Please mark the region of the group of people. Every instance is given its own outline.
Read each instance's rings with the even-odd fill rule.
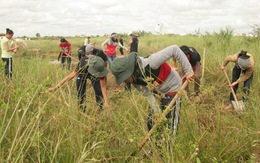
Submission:
[[[121,44],[123,43],[118,42],[116,33],[112,33],[110,38],[106,40],[102,44],[102,50],[91,45],[85,45],[80,51],[81,58],[77,68],[72,73],[53,88],[51,88],[47,91],[52,91],[57,89],[66,81],[78,75],[77,82],[77,86],[79,102],[81,107],[85,112],[86,106],[83,106],[86,95],[85,89],[86,79],[90,79],[94,88],[96,97],[96,101],[100,108],[109,108],[106,86],[106,77],[108,73],[107,62],[108,62],[110,71],[114,75],[117,84],[125,83],[127,84],[131,84],[139,91],[141,91],[148,101],[150,105],[148,112],[148,121],[147,125],[149,130],[153,127],[151,117],[154,113],[163,111],[172,100],[182,85],[185,80],[191,81],[195,80],[194,87],[195,96],[198,96],[200,92],[200,66],[201,56],[195,48],[184,45],[180,47],[176,45],[169,46],[147,57],[138,56],[138,40],[136,35],[132,34],[131,44],[133,45],[130,49],[130,55],[116,55],[116,47],[118,46],[128,52],[128,49]],[[242,51],[232,56],[228,56],[221,68],[224,69],[227,63],[231,61],[236,63],[233,71],[232,86],[236,92],[238,83],[245,82],[245,93],[248,95],[253,76],[254,64],[253,56],[244,51]],[[181,97],[174,103],[174,108],[167,114],[168,124],[175,133],[177,130],[179,115],[178,115],[181,104]],[[182,68],[182,75],[179,75],[176,69],[173,68],[166,62],[170,59],[177,60],[180,64]],[[161,100],[160,106],[156,105],[156,100],[154,94],[162,94],[165,96]],[[151,92],[148,87],[148,83],[147,79],[149,76],[152,83],[157,83]],[[90,61],[94,60],[97,66],[97,62],[100,67],[94,67],[95,65]],[[233,105],[229,105],[226,109],[231,109]],[[232,93],[230,96],[230,101],[233,100]],[[244,75],[239,78],[241,71]],[[101,76],[95,74],[102,74]],[[97,60],[96,58],[102,58]],[[96,70],[91,72],[90,70]]]
[[[102,49],[105,53],[106,54],[108,59],[109,65],[111,65],[113,60],[116,58],[116,47],[118,46],[120,47],[119,50],[122,56],[123,55],[124,55],[123,49],[124,50],[128,53],[128,52],[138,52],[138,45],[139,41],[138,39],[138,35],[134,33],[130,34],[132,37],[129,43],[130,47],[130,51],[124,45],[124,40],[122,36],[121,35],[118,41],[117,35],[116,33],[112,33],[109,39],[105,40],[102,44]]]
[[[172,100],[182,85],[183,81],[186,80],[191,83],[195,78],[195,83],[194,87],[195,91],[195,95],[199,95],[200,77],[200,62],[201,58],[199,53],[195,48],[184,45],[180,47],[176,45],[172,45],[146,57],[142,57],[138,55],[138,35],[132,34],[130,53],[129,55],[116,55],[116,47],[119,46],[128,52],[128,49],[125,47],[118,41],[116,33],[112,33],[110,38],[106,40],[102,43],[102,49],[99,48],[90,44],[87,44],[81,47],[78,51],[78,57],[79,61],[76,69],[58,83],[52,88],[47,89],[48,93],[58,89],[66,82],[77,76],[76,82],[79,106],[84,111],[86,111],[85,98],[86,100],[86,82],[89,78],[94,89],[96,102],[101,110],[104,108],[110,108],[107,93],[107,81],[106,77],[109,72],[108,68],[114,76],[117,84],[121,84],[123,82],[131,84],[139,91],[141,91],[150,105],[148,112],[148,121],[147,125],[149,130],[153,127],[151,116],[155,113],[163,111]],[[249,94],[250,86],[252,82],[255,65],[253,55],[242,50],[241,52],[228,56],[221,67],[223,70],[230,61],[235,63],[232,74],[232,82],[229,86],[234,88],[236,93],[239,83],[244,83],[244,89],[245,95]],[[13,48],[11,42],[14,32],[7,28],[6,36],[1,40],[2,60],[6,63],[5,68],[5,73],[9,79],[12,75],[12,53],[19,48],[16,44]],[[181,105],[181,97],[174,103],[174,107],[167,115],[169,126],[176,133],[179,118],[178,111]],[[69,59],[71,54],[71,45],[66,39],[62,38],[60,45],[62,49],[62,55]],[[182,68],[182,75],[179,75],[178,71],[170,66],[167,62],[169,59],[177,60],[180,64]],[[156,103],[155,94],[161,94],[165,96],[160,99],[160,107]],[[150,81],[154,84],[154,88],[151,91],[148,87]],[[232,101],[234,97],[230,93],[230,101]],[[226,109],[232,109],[231,103]]]
[[[128,54],[129,50],[124,45],[124,40],[122,36],[118,39],[116,33],[112,33],[109,38],[104,41],[101,46],[102,46],[102,49],[105,53],[107,57],[109,65],[110,65],[115,58],[117,53],[116,50],[117,46],[121,47],[119,49],[121,55],[124,55],[124,49]],[[65,61],[67,58],[68,67],[69,71],[71,67],[71,43],[66,40],[65,38],[62,38],[61,37],[59,46],[61,47],[61,52],[59,53],[58,60],[58,62],[61,57],[61,62],[64,69],[65,66]],[[130,34],[131,38],[132,37],[129,42],[130,48],[130,53],[133,52],[138,52],[138,45],[139,41],[138,39],[138,35],[134,33]],[[95,45],[95,43],[91,43],[90,40],[91,36],[87,36],[84,42],[84,45],[79,48],[78,51],[78,59],[80,60],[82,55],[86,54],[85,53],[86,44],[87,45]]]
[[[78,54],[78,58],[79,62],[77,67],[72,73],[67,76],[62,80],[54,87],[47,90],[49,92],[55,91],[62,85],[66,82],[75,77],[77,77],[76,82],[77,89],[78,95],[78,100],[80,108],[84,111],[87,109],[84,102],[86,97],[86,83],[87,79],[90,79],[94,90],[96,99],[96,103],[100,106],[100,109],[104,108],[108,108],[110,107],[107,96],[106,76],[108,72],[107,67],[107,63],[112,64],[112,62],[116,56],[116,47],[118,46],[129,52],[127,48],[123,46],[117,38],[117,33],[112,33],[109,39],[105,40],[102,44],[103,51],[97,47],[93,46],[90,42],[90,37],[88,36],[84,43],[84,45],[79,48],[77,52]],[[63,66],[66,58],[68,62],[69,70],[71,66],[71,44],[64,38],[60,38],[60,46],[62,50],[59,55],[58,60],[62,57],[61,62]],[[138,47],[138,43],[137,34],[132,33],[130,36],[133,36],[129,43],[131,52],[137,52]]]

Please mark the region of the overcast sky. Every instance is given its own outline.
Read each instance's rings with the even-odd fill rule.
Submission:
[[[49,36],[53,35],[66,36],[71,36],[83,34],[90,35],[101,35],[114,32],[121,33],[128,33],[132,31],[143,30],[149,32],[154,32],[157,24],[163,24],[162,33],[175,33],[179,34],[186,33],[193,33],[199,30],[203,33],[206,31],[209,32],[218,31],[222,28],[229,26],[237,33],[247,33],[252,31],[251,25],[260,24],[260,0],[155,0],[66,0],[0,0],[0,33],[4,33],[7,26],[15,32],[15,36],[35,36],[36,33],[40,33],[41,36]]]

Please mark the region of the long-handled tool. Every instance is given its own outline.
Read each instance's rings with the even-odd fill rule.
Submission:
[[[230,87],[232,93],[235,101],[231,101],[232,106],[233,106],[236,111],[243,111],[244,104],[243,101],[238,101],[235,93],[232,87]],[[225,69],[223,69],[225,75],[228,81],[228,84],[231,85],[231,83],[227,73]]]
[[[66,57],[70,57],[73,61],[78,62],[79,62],[79,60],[75,58],[70,55],[66,55]],[[58,56],[58,62],[59,60],[62,56],[63,52],[61,51]]]
[[[136,149],[132,152],[130,156],[128,156],[125,162],[129,162],[131,158],[137,154],[144,146],[145,144],[150,138],[153,133],[163,120],[166,116],[172,109],[174,105],[175,101],[176,102],[180,95],[180,92],[183,92],[187,86],[188,85],[188,81],[186,80],[182,86],[178,91],[177,93],[172,100],[165,110],[163,111],[161,116],[159,117],[158,121],[154,124],[152,128],[144,138],[143,140]]]
[[[205,62],[206,58],[205,57],[206,53],[206,49],[204,46],[203,55],[202,68],[201,82],[202,81],[204,81],[205,65]]]

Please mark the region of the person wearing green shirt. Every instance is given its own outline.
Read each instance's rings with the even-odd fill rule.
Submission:
[[[13,53],[17,52],[18,46],[15,42],[12,37],[13,37],[14,33],[11,29],[7,28],[6,30],[6,34],[1,41],[2,58],[2,61],[5,62],[5,74],[10,80],[12,77],[12,59]],[[14,47],[12,47],[13,43],[15,43]]]

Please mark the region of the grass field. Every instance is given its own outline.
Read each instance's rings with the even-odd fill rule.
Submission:
[[[4,64],[0,61],[0,72],[1,76],[0,85],[0,162],[123,162],[136,148],[148,132],[146,125],[148,104],[143,96],[134,89],[131,94],[124,91],[121,85],[116,85],[113,76],[109,73],[108,80],[108,93],[111,109],[99,112],[95,102],[93,90],[89,84],[87,88],[87,111],[84,115],[77,106],[77,99],[75,79],[68,82],[53,94],[45,93],[46,89],[53,86],[71,72],[67,70],[62,70],[60,64],[50,64],[51,61],[56,59],[60,50],[58,40],[38,39],[28,41],[29,49],[41,49],[38,54],[31,50],[25,55],[14,56],[13,75],[13,81],[8,84],[4,76]],[[139,38],[139,55],[146,56],[162,49],[170,45],[176,44],[180,46],[184,44],[195,47],[202,56],[204,47],[206,50],[205,76],[201,86],[201,99],[197,100],[182,98],[182,108],[180,112],[180,123],[178,133],[173,140],[171,134],[166,130],[160,133],[163,137],[161,148],[155,146],[155,140],[151,139],[135,157],[131,158],[131,162],[251,162],[260,162],[260,124],[259,89],[260,78],[258,74],[260,58],[260,46],[258,38],[244,37],[236,37],[229,35],[219,35],[193,36],[164,36],[144,35]],[[256,68],[249,99],[243,112],[228,112],[223,109],[228,105],[229,87],[220,66],[227,55],[236,53],[243,49],[254,55]],[[77,58],[76,51],[84,43],[84,38],[67,38],[72,44],[73,57]],[[99,48],[106,37],[90,38]],[[227,67],[229,76],[234,65],[230,63]],[[154,151],[144,159],[142,156],[149,151]],[[238,98],[241,99],[243,90],[239,89]],[[127,42],[131,37],[125,37]]]

